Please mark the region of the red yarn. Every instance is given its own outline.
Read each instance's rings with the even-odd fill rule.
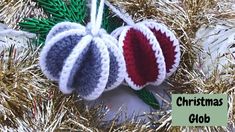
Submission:
[[[158,64],[156,63],[156,59],[154,51],[152,50],[152,46],[148,43],[150,43],[146,36],[138,30],[132,28],[130,29],[129,29],[123,42],[124,43],[123,50],[127,68],[127,73],[128,71],[129,76],[134,83],[135,84],[139,86],[143,86],[144,85],[148,82],[155,82],[159,74],[158,69]]]
[[[155,28],[150,30],[153,32],[157,39],[159,43],[163,53],[165,59],[166,67],[166,72],[169,73],[170,71],[170,69],[172,69],[174,64],[175,64],[174,60],[176,59],[175,55],[178,53],[175,52],[175,48],[177,47],[173,46],[173,41],[170,40],[170,37],[167,37],[166,33],[162,33],[160,30],[156,30]]]

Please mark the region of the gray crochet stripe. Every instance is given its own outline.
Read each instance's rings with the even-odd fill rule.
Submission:
[[[116,57],[115,57],[113,52],[109,49],[110,63],[110,69],[108,82],[106,86],[106,88],[112,86],[117,80],[119,72],[118,69],[119,71],[119,67],[118,63],[119,64]]]
[[[46,59],[46,65],[47,69],[53,77],[59,78],[60,77],[60,73],[64,64],[65,59],[67,58],[72,50],[75,46],[80,41],[81,37],[82,36],[75,35],[71,35],[64,38],[63,38],[54,44],[51,48],[47,54]]]
[[[75,89],[76,92],[80,95],[85,97],[90,95],[97,87],[97,83],[98,84],[101,77],[101,71],[102,73],[101,65],[102,67],[101,59],[102,61],[101,54],[101,53],[99,49],[96,45],[95,43],[91,42],[83,51],[80,55],[72,69],[67,86],[70,88]]]

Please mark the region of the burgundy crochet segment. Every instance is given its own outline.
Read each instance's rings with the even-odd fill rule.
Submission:
[[[151,28],[152,33],[153,32],[157,39],[159,43],[162,50],[163,54],[165,58],[166,68],[166,72],[169,73],[170,71],[170,69],[172,69],[174,64],[176,63],[174,62],[176,59],[175,54],[176,56],[177,52],[175,52],[176,46],[173,46],[173,41],[170,40],[170,37],[167,36],[165,32],[163,33],[159,30],[154,29],[156,28]]]
[[[180,60],[180,49],[179,42],[176,37],[173,33],[173,32],[168,29],[164,24],[162,24],[155,22],[152,20],[147,20],[143,22],[142,23],[146,26],[152,31],[154,35],[157,39],[162,50],[166,66],[166,69],[167,77],[171,76],[176,70],[179,64]]]
[[[117,38],[118,38],[119,42],[119,47],[123,53],[126,65],[126,74],[125,80],[129,86],[136,90],[139,90],[143,88],[148,85],[153,85],[157,86],[161,84],[164,80],[173,74],[176,70],[179,64],[180,60],[180,49],[179,42],[173,32],[171,31],[163,24],[158,23],[152,20],[145,20],[147,21],[140,22],[133,25],[124,26],[119,28],[112,32],[112,35]]]
[[[147,83],[150,82],[154,82],[157,78],[159,74],[158,69],[158,64],[156,64],[156,59],[155,54],[149,41],[144,34],[137,30],[133,28],[130,28],[127,32],[125,38],[123,42],[124,43],[123,48],[123,52],[126,63],[127,71],[129,76],[135,84],[139,86],[143,86]]]

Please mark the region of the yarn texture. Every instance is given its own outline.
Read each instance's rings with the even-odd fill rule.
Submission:
[[[59,89],[65,94],[70,94],[73,92],[75,92],[85,99],[88,100],[94,100],[98,98],[104,91],[112,90],[118,86],[123,82],[125,73],[125,65],[124,58],[122,54],[117,45],[118,41],[113,37],[107,34],[104,29],[100,29],[101,25],[102,17],[103,12],[104,0],[100,0],[100,5],[98,9],[98,13],[96,15],[96,0],[92,0],[91,15],[91,22],[85,27],[81,24],[69,22],[63,22],[59,23],[52,28],[48,34],[46,40],[45,44],[40,55],[40,65],[43,72],[49,79],[59,82]]]
[[[129,86],[136,90],[139,90],[150,84],[158,86],[167,78],[173,74],[176,70],[179,65],[180,61],[180,47],[179,42],[173,32],[172,32],[163,24],[158,23],[152,20],[145,20],[141,22],[135,23],[128,14],[123,13],[119,10],[106,1],[106,5],[116,14],[125,21],[127,25],[118,28],[111,33],[111,35],[118,39],[119,43],[119,47],[123,53],[125,60],[127,71],[126,70],[125,80]]]

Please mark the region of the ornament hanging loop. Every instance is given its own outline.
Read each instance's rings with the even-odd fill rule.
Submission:
[[[105,4],[115,13],[125,22],[130,26],[136,25],[135,24],[135,23],[130,16],[126,13],[124,13],[116,8],[110,3],[107,1],[105,1]]]
[[[100,4],[99,6],[98,13],[95,12],[97,12],[97,8],[96,3],[97,5],[97,0],[92,0],[91,11],[91,28],[90,26],[91,33],[93,36],[97,36],[95,35],[99,34],[100,29],[101,27],[103,15],[104,5],[104,0],[100,0]]]

